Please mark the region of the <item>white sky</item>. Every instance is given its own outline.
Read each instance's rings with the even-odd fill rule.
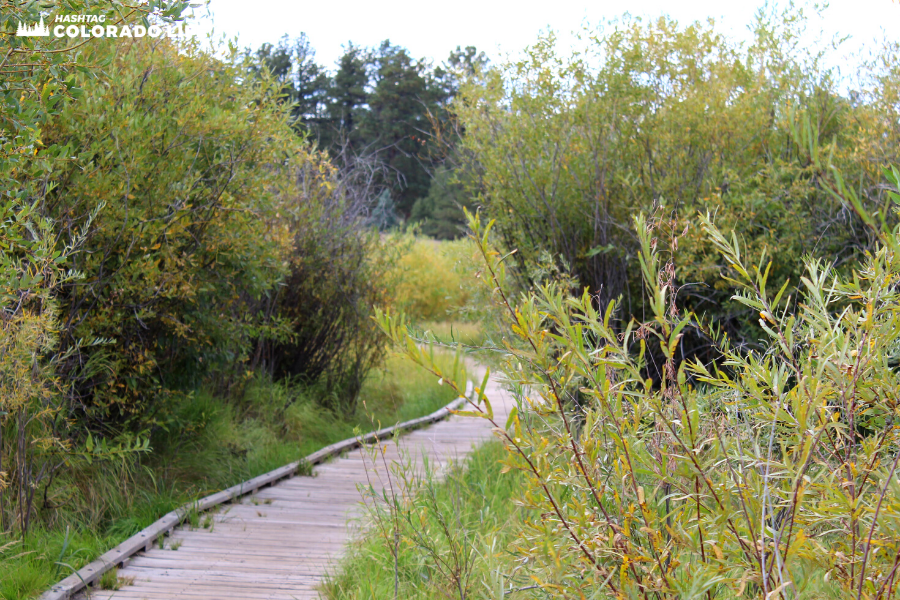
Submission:
[[[549,27],[558,32],[564,41],[570,32],[581,29],[583,23],[595,24],[602,20],[620,16],[626,11],[636,15],[656,17],[666,13],[683,24],[713,16],[726,29],[743,38],[757,8],[764,0],[680,0],[634,0],[627,2],[604,0],[563,0],[535,1],[463,0],[425,3],[420,0],[211,0],[208,9],[213,17],[205,16],[194,24],[194,31],[202,35],[214,31],[217,36],[238,37],[238,47],[256,47],[265,42],[275,42],[284,34],[295,36],[302,32],[306,33],[317,53],[317,62],[331,69],[342,52],[342,45],[350,41],[361,46],[375,46],[385,39],[407,48],[412,56],[442,62],[456,46],[474,45],[496,62],[502,53],[515,53],[536,40],[540,31]],[[848,50],[884,37],[900,38],[900,0],[833,0],[819,26],[828,34],[840,33],[852,36]]]

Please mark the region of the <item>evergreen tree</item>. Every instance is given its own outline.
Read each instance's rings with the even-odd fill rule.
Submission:
[[[411,212],[411,220],[421,223],[421,230],[423,234],[439,239],[455,239],[461,237],[464,233],[466,228],[463,207],[471,208],[466,186],[459,180],[463,173],[452,169],[447,166],[441,166],[436,171],[427,195],[416,201]]]
[[[456,95],[463,81],[467,78],[475,76],[486,68],[489,62],[484,52],[479,52],[475,46],[468,46],[464,49],[459,46],[451,52],[446,62],[441,66],[434,69],[435,77],[442,82],[445,96],[448,101]]]
[[[428,141],[443,98],[442,90],[432,78],[425,63],[411,58],[406,49],[392,44],[386,39],[375,53],[373,60],[374,89],[368,100],[369,109],[362,127],[362,134],[371,147],[378,148],[384,162],[395,177],[387,182],[392,189],[398,211],[408,218],[416,200],[427,195],[430,182],[428,167]]]
[[[301,122],[306,125],[319,124],[325,115],[324,111],[330,80],[324,69],[315,60],[315,51],[305,34],[301,33],[299,38],[293,44],[292,51],[295,67],[294,77],[295,85],[294,101],[296,105],[295,112]]]
[[[325,117],[324,109],[329,87],[329,79],[326,72],[315,60],[315,51],[305,33],[300,33],[299,37],[292,39],[285,34],[277,45],[263,44],[256,52],[254,56],[257,71],[265,68],[280,84],[287,100],[294,105],[291,114],[295,126],[299,129],[309,129],[322,123]]]
[[[252,55],[255,71],[267,70],[280,83],[286,98],[295,105],[291,115],[296,129],[306,132],[334,157],[365,156],[383,167],[379,172],[377,186],[389,190],[393,206],[400,218],[410,218],[417,203],[415,219],[433,221],[437,228],[433,234],[442,237],[455,237],[457,224],[461,222],[460,200],[461,188],[452,186],[448,172],[428,201],[432,173],[453,151],[455,134],[448,135],[448,105],[465,78],[478,72],[487,62],[485,55],[471,46],[456,49],[442,65],[433,68],[428,62],[413,59],[406,49],[386,41],[372,52],[348,42],[332,76],[315,62],[315,52],[306,35],[301,33],[297,38],[283,37],[277,45],[265,44]]]
[[[328,121],[318,132],[320,143],[323,147],[336,151],[346,142],[351,148],[359,151],[359,138],[357,130],[360,114],[364,111],[368,96],[366,89],[369,83],[368,62],[367,52],[349,42],[337,64],[338,69],[331,81],[328,91]]]
[[[453,128],[445,112],[450,101],[456,94],[465,80],[477,76],[489,64],[486,55],[470,45],[463,49],[458,45],[443,65],[435,68],[432,73],[433,87],[441,89],[436,95],[439,100],[434,107],[439,117],[434,124],[439,128],[435,135],[439,147],[432,162],[442,165],[435,170],[427,195],[416,200],[410,215],[411,221],[420,222],[422,233],[439,239],[455,239],[465,231],[464,207],[472,206],[466,183],[472,176],[459,166],[462,162],[456,146],[461,132]]]
[[[388,189],[384,189],[375,201],[368,219],[367,223],[381,231],[385,231],[397,227],[400,223],[400,219],[395,210],[395,204]]]

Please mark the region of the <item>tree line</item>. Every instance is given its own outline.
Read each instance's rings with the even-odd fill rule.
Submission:
[[[382,227],[394,225],[401,219],[420,223],[426,233],[444,238],[461,236],[463,222],[461,206],[466,202],[460,187],[448,187],[447,160],[452,155],[456,140],[449,109],[464,80],[485,68],[488,63],[486,55],[473,47],[457,47],[441,65],[435,65],[426,60],[413,58],[406,49],[387,40],[375,48],[365,48],[349,43],[332,71],[317,62],[314,49],[305,33],[293,38],[286,36],[275,44],[267,44],[246,53],[254,62],[257,70],[269,72],[281,88],[283,100],[291,105],[290,116],[292,126],[339,162],[365,157],[379,166],[377,180],[385,195],[372,220]]]

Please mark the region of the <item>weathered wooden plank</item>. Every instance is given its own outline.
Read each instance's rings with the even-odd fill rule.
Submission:
[[[122,590],[133,586],[148,587],[183,587],[187,585],[196,585],[211,589],[219,588],[224,591],[240,588],[246,588],[275,589],[312,587],[322,579],[323,570],[315,570],[311,568],[304,571],[298,571],[297,575],[303,575],[307,580],[293,580],[289,582],[282,578],[261,579],[260,576],[266,573],[262,569],[250,570],[251,569],[236,570],[235,575],[244,575],[244,578],[220,579],[207,578],[206,572],[195,570],[185,572],[191,574],[191,577],[167,578],[159,575],[130,578],[123,580]],[[279,575],[286,575],[284,571],[276,571],[270,574]]]
[[[284,561],[258,560],[237,556],[220,561],[214,560],[206,560],[195,558],[179,561],[145,557],[144,555],[131,558],[133,568],[140,567],[197,571],[208,571],[216,568],[235,573],[254,573],[261,570],[273,574],[277,573],[296,574],[297,565]]]
[[[161,584],[152,581],[121,588],[123,592],[151,594],[154,598],[164,594],[189,597],[199,595],[203,596],[215,594],[223,598],[256,598],[285,597],[290,598],[293,592],[314,590],[317,582],[293,586],[277,587],[255,586],[251,583],[243,587],[229,587],[229,589],[223,589],[219,586],[208,586],[196,582],[188,584],[165,583]]]
[[[294,575],[258,573],[254,574],[239,573],[214,569],[202,572],[152,568],[127,567],[118,573],[123,577],[134,577],[136,582],[153,580],[168,581],[192,581],[202,579],[207,581],[223,583],[248,582],[280,582],[286,585],[299,585],[319,578],[306,575]]]
[[[225,559],[231,556],[237,555],[249,557],[263,557],[273,561],[280,560],[290,560],[309,565],[325,565],[329,563],[329,559],[333,554],[320,553],[316,554],[302,554],[298,552],[283,552],[276,548],[259,548],[252,546],[242,546],[237,548],[232,545],[223,545],[219,546],[192,546],[184,550],[194,556],[209,560]],[[154,550],[128,559],[133,562],[139,556],[144,556],[152,558],[167,558],[166,555],[178,552],[169,550]],[[131,561],[125,568],[132,566]]]
[[[213,536],[222,540],[228,540],[236,543],[242,540],[248,540],[253,539],[260,543],[264,543],[269,536],[260,533],[256,534],[251,530],[217,528],[211,533],[205,533],[201,535]],[[302,548],[305,541],[292,536],[286,539],[276,541],[280,547],[295,547]],[[178,538],[187,539],[185,532],[180,531],[176,534]]]

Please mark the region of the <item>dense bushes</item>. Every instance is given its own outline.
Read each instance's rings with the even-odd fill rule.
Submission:
[[[85,97],[64,110],[45,132],[45,141],[72,146],[76,158],[47,176],[55,184],[42,200],[44,213],[52,219],[58,231],[87,230],[82,250],[71,258],[71,265],[86,275],[84,280],[64,286],[59,296],[63,315],[61,338],[63,349],[82,339],[99,338],[109,342],[78,351],[58,367],[74,399],[73,415],[86,420],[90,428],[111,431],[131,419],[150,422],[162,396],[212,368],[241,363],[260,323],[247,313],[248,303],[273,287],[283,273],[282,257],[288,248],[285,229],[273,225],[278,201],[266,185],[273,167],[298,152],[284,132],[280,111],[258,101],[265,90],[259,85],[238,85],[238,71],[191,48],[180,49],[166,41],[154,45],[139,40],[108,42],[91,48],[90,60],[111,60],[115,76],[85,82]],[[86,215],[97,214],[90,226],[85,226]]]
[[[116,76],[86,83],[84,100],[64,110],[45,137],[78,148],[77,160],[51,174],[56,184],[42,202],[59,231],[75,230],[94,212],[83,247],[71,262],[87,279],[62,287],[63,347],[73,346],[80,339],[99,338],[107,342],[74,353],[58,370],[70,385],[74,415],[85,418],[90,428],[111,430],[133,420],[139,427],[155,424],[167,395],[220,373],[231,373],[226,386],[269,341],[269,367],[278,375],[302,375],[311,381],[326,373],[342,385],[353,372],[347,395],[351,403],[367,370],[381,350],[371,337],[365,310],[379,294],[378,271],[370,269],[379,244],[361,229],[366,190],[352,190],[325,158],[306,149],[286,125],[285,108],[270,100],[272,89],[264,78],[241,79],[241,68],[214,60],[194,48],[136,42],[93,47],[95,60],[110,54]]]
[[[508,312],[505,373],[517,395],[518,413],[498,426],[509,452],[508,467],[526,472],[528,480],[518,499],[540,516],[525,522],[510,549],[517,564],[537,581],[543,597],[772,598],[893,598],[900,583],[900,427],[896,365],[900,271],[900,226],[882,231],[875,221],[859,213],[878,243],[850,278],[819,260],[807,260],[802,292],[796,297],[769,289],[770,261],[765,255],[750,260],[733,234],[723,234],[705,214],[698,215],[704,235],[729,267],[722,277],[739,291],[734,300],[753,310],[764,336],[753,351],[711,332],[721,364],[680,361],[679,338],[699,316],[678,306],[673,281],[676,239],[667,233],[664,220],[636,218],[641,271],[651,311],[644,320],[631,320],[620,335],[613,327],[614,304],[601,313],[589,293],[574,297],[553,284],[513,301],[506,290],[502,257],[487,244],[487,230],[473,223],[500,306]],[[385,315],[380,322],[420,363],[429,364],[428,352],[409,344],[397,321]],[[665,360],[658,386],[646,376],[648,348],[658,348]],[[489,401],[481,397],[475,415],[493,419]],[[896,170],[885,190],[900,204]]]
[[[19,22],[37,22],[43,6],[5,1],[0,2],[0,28],[8,47],[0,63],[4,75],[0,80],[0,383],[0,532],[13,527],[26,532],[39,488],[53,471],[67,461],[71,462],[101,454],[111,456],[106,444],[77,454],[64,437],[67,416],[59,400],[62,383],[56,379],[54,367],[68,356],[66,351],[60,352],[56,333],[61,319],[55,297],[60,285],[80,279],[81,274],[66,268],[66,260],[83,243],[83,231],[56,231],[44,213],[41,200],[53,184],[47,176],[52,169],[69,158],[72,146],[43,143],[41,129],[69,103],[82,94],[74,75],[82,44],[67,48],[63,39],[13,36]],[[111,22],[140,18],[152,13],[158,18],[170,20],[179,16],[186,2],[162,2],[123,10],[103,2],[73,0],[66,6],[74,12],[88,11],[109,16]],[[92,343],[81,339],[75,347]]]
[[[83,72],[68,79],[83,91],[78,101],[58,105],[55,117],[44,125],[40,143],[60,154],[56,161],[42,161],[39,186],[31,169],[16,167],[4,172],[30,191],[21,204],[3,207],[4,312],[0,380],[3,396],[0,411],[0,495],[9,485],[21,498],[0,508],[3,522],[24,530],[36,497],[48,507],[47,485],[59,471],[96,460],[121,459],[149,450],[148,441],[186,426],[181,407],[199,385],[233,401],[256,370],[320,387],[322,402],[343,415],[355,415],[357,395],[368,372],[383,357],[384,343],[368,314],[373,303],[385,304],[390,244],[365,228],[365,212],[374,192],[358,172],[337,169],[293,133],[272,80],[249,73],[245,64],[214,59],[191,43],[168,40],[99,40],[82,48],[79,61],[108,69]],[[17,469],[7,470],[10,455]]]
[[[823,54],[797,43],[806,21],[791,8],[782,15],[762,15],[754,25],[755,39],[744,47],[724,36],[711,24],[680,26],[667,19],[650,22],[627,18],[585,34],[584,51],[565,58],[551,36],[541,40],[520,60],[488,72],[465,87],[454,105],[464,136],[461,144],[475,171],[484,214],[496,219],[496,232],[518,266],[517,273],[527,286],[539,282],[535,267],[550,259],[575,275],[578,289],[587,285],[602,306],[622,295],[619,315],[623,324],[646,309],[636,260],[637,240],[630,226],[634,213],[665,207],[679,232],[694,221],[697,210],[713,210],[723,228],[738,228],[752,252],[767,247],[775,260],[772,281],[798,283],[805,253],[814,252],[837,266],[850,265],[873,240],[859,220],[826,189],[830,164],[840,168],[869,211],[884,206],[885,196],[879,182],[881,165],[898,157],[898,46],[892,42],[879,50],[858,80],[840,79],[836,70],[825,68]],[[746,310],[730,299],[732,286],[716,279],[721,262],[695,226],[679,239],[678,281],[692,283],[678,292],[687,305],[713,317],[734,336],[751,343],[759,332]]]

